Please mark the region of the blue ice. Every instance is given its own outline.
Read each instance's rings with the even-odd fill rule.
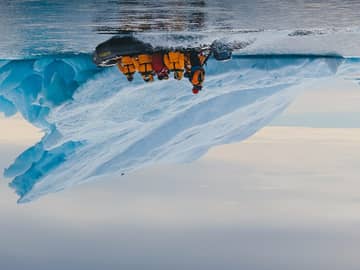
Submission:
[[[10,185],[20,197],[18,202],[29,202],[49,193],[58,191],[106,175],[118,175],[156,164],[191,162],[201,157],[213,146],[244,140],[266,125],[289,105],[304,84],[317,79],[358,71],[355,60],[333,57],[287,56],[236,57],[231,61],[222,63],[211,60],[206,68],[207,72],[204,90],[197,96],[192,95],[190,82],[170,80],[144,84],[139,76],[130,84],[115,68],[99,69],[92,62],[89,54],[48,56],[25,60],[0,61],[0,111],[6,116],[11,116],[18,112],[28,121],[43,130],[45,135],[39,142],[22,153],[4,172],[5,176],[12,179]]]

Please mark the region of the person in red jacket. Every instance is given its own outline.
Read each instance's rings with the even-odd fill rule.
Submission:
[[[152,63],[153,69],[159,80],[163,80],[163,79],[167,80],[169,77],[169,70],[164,63],[163,58],[163,53],[160,52],[158,53],[153,54],[152,61]]]

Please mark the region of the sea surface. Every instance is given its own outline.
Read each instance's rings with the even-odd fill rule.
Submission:
[[[360,1],[300,1],[244,0],[240,1],[200,0],[165,1],[161,0],[131,1],[106,0],[86,1],[66,1],[6,0],[1,2],[0,15],[0,31],[2,35],[0,42],[0,58],[7,59],[28,57],[34,55],[52,54],[57,53],[91,52],[97,44],[113,35],[132,32],[150,35],[155,35],[154,41],[164,36],[173,35],[176,42],[189,41],[198,35],[209,37],[221,37],[234,35],[239,39],[239,34],[257,33],[252,39],[263,39],[260,33],[265,32],[266,40],[276,36],[276,32],[286,31],[293,36],[325,35],[333,33],[346,33],[357,34],[359,30],[360,17],[357,13],[360,9]],[[335,43],[342,43],[343,36],[331,41]],[[246,36],[240,40],[250,38]],[[266,35],[270,31],[271,36]]]

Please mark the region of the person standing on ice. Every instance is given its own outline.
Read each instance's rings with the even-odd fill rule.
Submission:
[[[117,65],[119,69],[126,77],[129,82],[131,82],[132,81],[134,77],[134,73],[136,72],[136,68],[133,62],[133,61],[132,57],[128,56],[123,56],[117,61]]]
[[[193,50],[188,54],[186,55],[185,60],[186,65],[185,66],[186,72],[184,77],[188,77],[190,81],[193,86],[192,90],[193,94],[198,94],[200,90],[201,91],[203,83],[205,79],[205,71],[203,67],[209,57],[205,55],[194,50]]]
[[[133,58],[133,62],[135,66],[137,71],[141,74],[142,77],[145,82],[149,82],[154,81],[154,76],[153,78],[154,73],[152,65],[152,55],[148,54],[141,54]]]
[[[184,53],[183,53],[179,51],[171,51],[169,52],[164,54],[164,62],[170,72],[174,72],[174,78],[178,80],[181,80],[183,77],[185,64],[184,59]]]
[[[152,56],[152,65],[153,69],[159,80],[163,80],[163,79],[167,80],[169,77],[169,70],[165,64],[164,65],[163,56],[164,58],[163,53],[159,52],[158,53],[154,53]]]

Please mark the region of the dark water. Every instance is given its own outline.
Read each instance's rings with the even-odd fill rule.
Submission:
[[[360,22],[360,17],[357,13],[360,9],[360,1],[293,1],[245,0],[241,1],[199,0],[178,0],[168,1],[160,0],[132,1],[106,0],[84,1],[56,1],[16,0],[14,1],[2,1],[0,11],[0,31],[2,35],[0,42],[0,49],[2,58],[9,58],[21,55],[29,55],[33,53],[42,54],[53,52],[67,52],[90,51],[97,44],[113,34],[128,32],[148,32],[186,33],[190,35],[205,33],[210,34],[255,31],[263,30],[306,29],[345,29],[357,27]]]
[[[360,23],[358,13],[360,6],[360,1],[288,1],[282,0],[278,1],[260,0],[225,1],[213,0],[178,0],[166,1],[162,0],[128,1],[111,0],[79,1],[42,1],[17,0],[4,2],[1,9],[2,20],[10,25],[16,25],[31,29],[38,27],[56,30],[62,29],[65,33],[67,29],[73,31],[75,27],[88,28],[97,33],[110,33],[126,31],[147,31],[151,30],[172,31],[189,31],[247,29],[283,29],[306,28],[341,27],[353,27]]]

